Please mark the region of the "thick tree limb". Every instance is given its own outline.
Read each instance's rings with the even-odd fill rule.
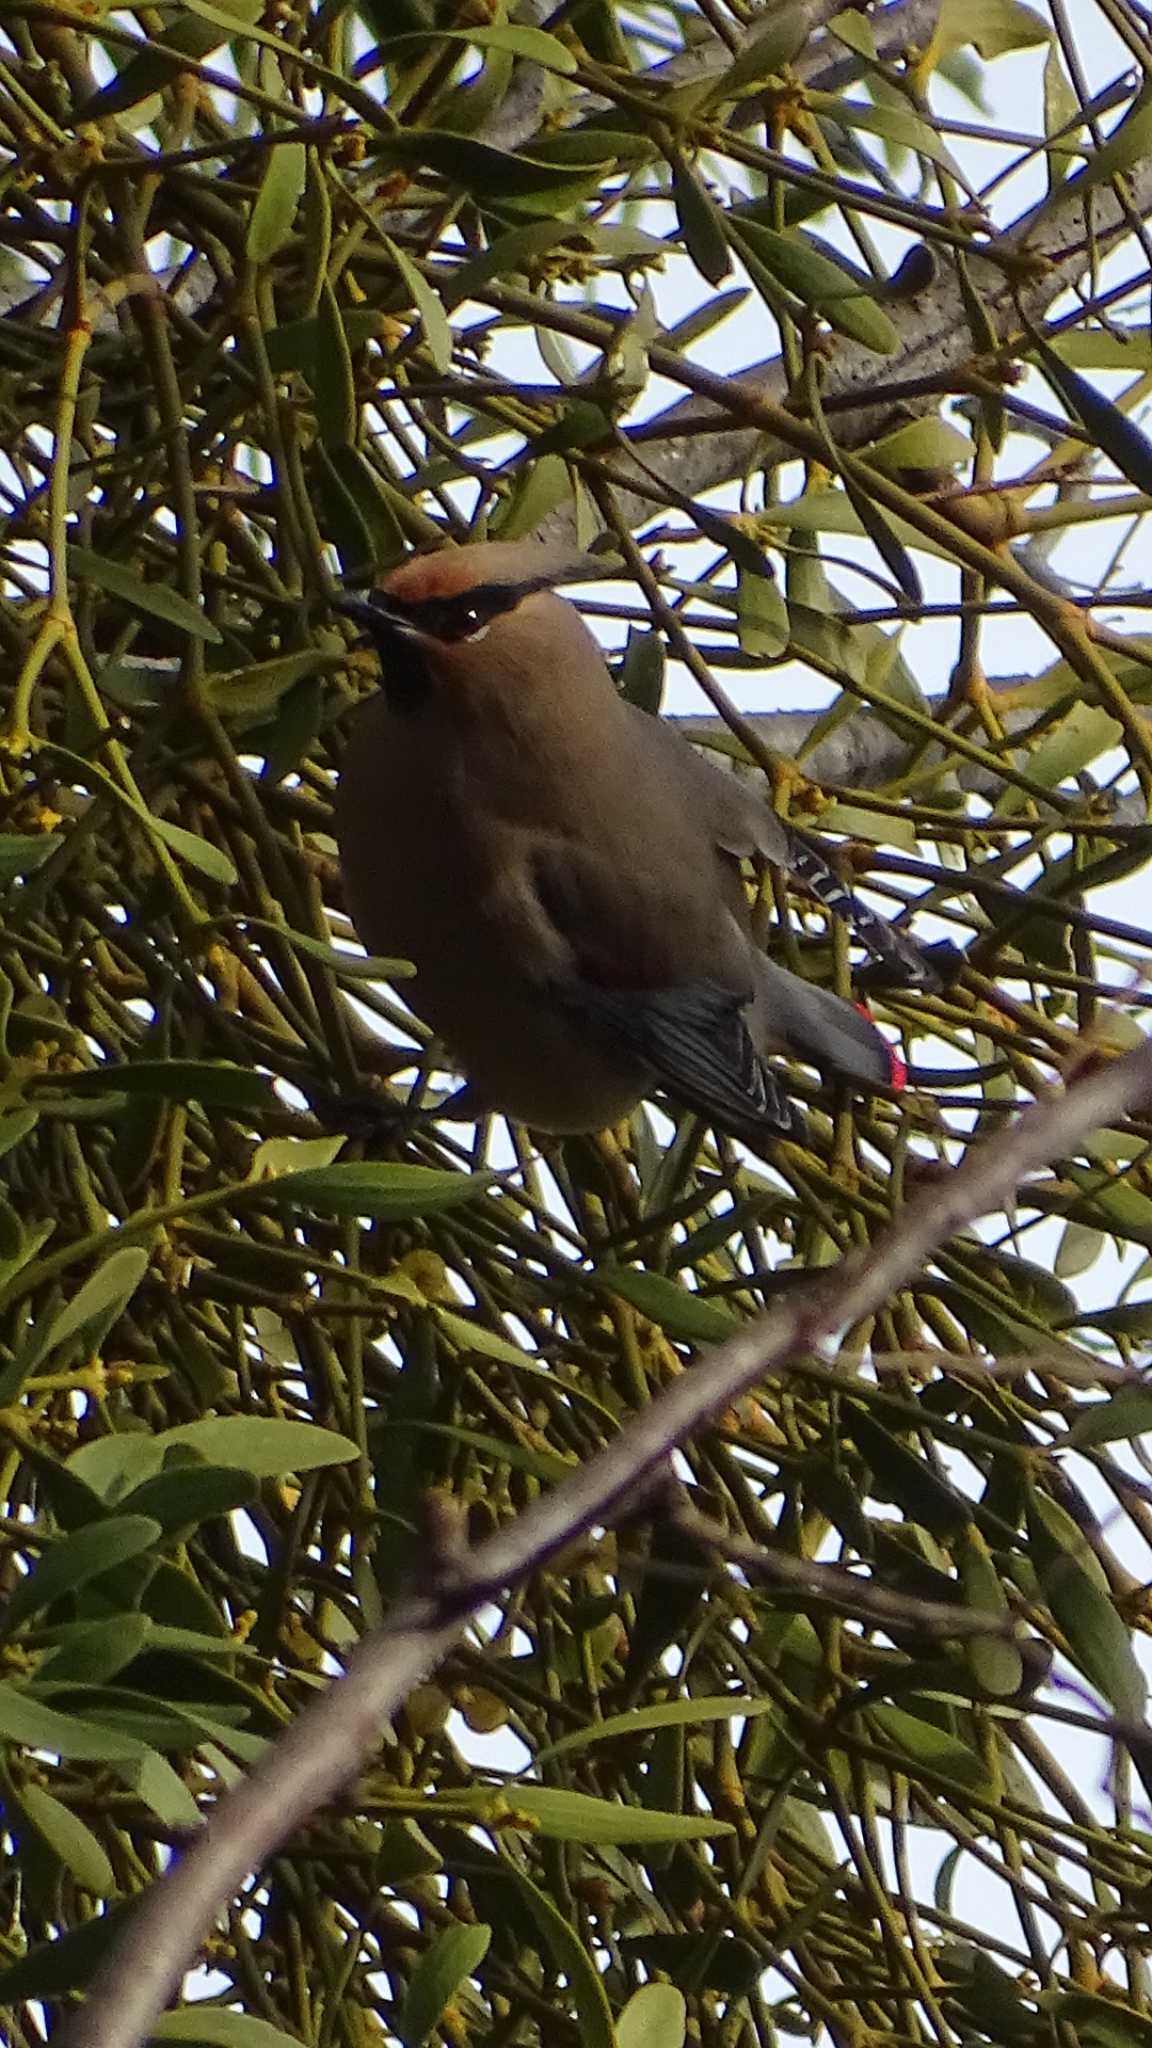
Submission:
[[[810,1282],[681,1375],[592,1459],[446,1573],[431,1592],[408,1601],[351,1657],[346,1676],[296,1721],[243,1782],[222,1799],[201,1835],[143,1899],[94,1980],[86,2003],[60,2031],[60,2048],[140,2048],[224,1906],[279,1845],[354,1779],[389,1718],[459,1637],[473,1612],[547,1565],[592,1527],[614,1524],[667,1469],[671,1453],[710,1425],[755,1384],[783,1375],[794,1359],[830,1348],[844,1328],[877,1310],[893,1291],[908,1284],[952,1234],[1018,1200],[1030,1173],[1075,1151],[1094,1133],[1152,1100],[1152,1044],[1145,1045],[1029,1110],[997,1138],[971,1149],[961,1168],[910,1204],[878,1239]]]

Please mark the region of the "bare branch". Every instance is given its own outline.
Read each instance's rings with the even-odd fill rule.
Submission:
[[[248,1876],[307,1819],[353,1780],[390,1716],[451,1647],[476,1609],[540,1570],[587,1530],[616,1520],[666,1468],[671,1453],[711,1424],[755,1384],[784,1375],[795,1358],[830,1347],[843,1329],[875,1311],[956,1232],[1019,1198],[1030,1173],[1075,1151],[1088,1136],[1145,1103],[1152,1094],[1152,1044],[1147,1044],[1033,1107],[999,1137],[973,1149],[957,1172],[916,1199],[881,1236],[766,1313],[678,1378],[595,1457],[482,1544],[430,1594],[409,1601],[351,1657],[346,1676],[301,1716],[240,1785],[222,1800],[201,1835],[140,1904],[94,1980],[86,2004],[60,2032],[61,2048],[139,2048],[206,1937],[214,1918]]]

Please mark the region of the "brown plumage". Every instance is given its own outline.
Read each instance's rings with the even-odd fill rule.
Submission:
[[[571,1133],[607,1127],[657,1088],[746,1138],[799,1133],[804,1126],[763,1055],[778,1046],[866,1087],[890,1079],[889,1051],[876,1029],[850,1005],[768,961],[749,939],[739,858],[754,852],[787,865],[790,837],[779,819],[731,776],[702,759],[673,729],[622,701],[581,615],[550,586],[565,579],[570,562],[530,546],[482,544],[409,559],[367,600],[340,600],[378,646],[384,687],[356,713],[344,759],[335,813],[349,912],[369,951],[410,958],[418,972],[406,988],[416,1012],[443,1037],[468,1080],[471,1109],[494,1108],[547,1132]]]

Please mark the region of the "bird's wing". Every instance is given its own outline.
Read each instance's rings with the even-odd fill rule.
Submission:
[[[537,903],[568,949],[571,969],[554,986],[558,998],[597,1036],[609,1040],[652,1069],[654,1083],[735,1133],[800,1133],[803,1121],[753,1044],[744,1015],[754,993],[752,964],[742,936],[718,899],[708,927],[698,932],[700,956],[711,955],[730,981],[685,971],[685,923],[699,914],[676,893],[676,878],[618,874],[584,848],[546,841],[534,849],[531,865]]]
[[[785,869],[792,869],[793,832],[762,797],[736,774],[701,752],[670,722],[629,704],[629,716],[638,723],[643,745],[679,787],[687,803],[701,822],[718,851],[738,861],[758,857]]]
[[[778,817],[762,794],[736,773],[693,745],[674,725],[635,706],[627,706],[632,720],[642,722],[644,746],[663,764],[706,829],[719,854],[735,861],[761,859],[796,877],[828,909],[843,920],[898,984],[935,989],[946,984],[948,968],[935,965],[911,939],[888,923],[839,878],[811,837]]]

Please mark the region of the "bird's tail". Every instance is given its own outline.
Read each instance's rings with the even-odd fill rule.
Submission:
[[[803,980],[759,953],[755,957],[756,992],[746,1022],[759,1051],[781,1048],[834,1074],[869,1086],[890,1084],[893,1077],[892,1055],[887,1042],[871,1021],[841,997]]]
[[[883,962],[891,978],[898,984],[935,991],[948,977],[925,949],[888,922],[839,879],[818,847],[802,833],[791,827],[789,869],[824,907],[845,921],[874,958]]]

